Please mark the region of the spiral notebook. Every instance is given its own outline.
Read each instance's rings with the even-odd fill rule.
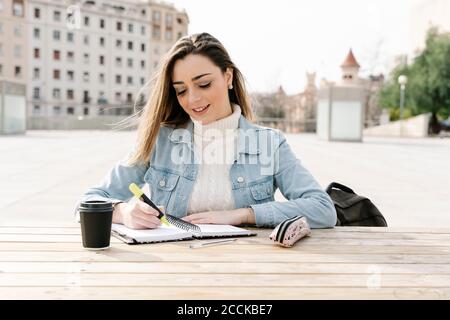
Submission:
[[[151,243],[199,239],[216,238],[237,237],[254,236],[257,234],[245,229],[229,225],[198,224],[200,231],[196,232],[183,230],[172,225],[168,226],[162,225],[155,229],[136,230],[127,227],[121,224],[112,224],[112,235],[126,243],[130,244]]]

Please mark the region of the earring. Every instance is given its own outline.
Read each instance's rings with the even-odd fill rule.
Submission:
[[[229,86],[230,91],[232,88],[233,90],[233,85],[231,83]]]

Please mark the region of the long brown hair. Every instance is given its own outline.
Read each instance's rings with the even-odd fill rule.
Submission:
[[[149,162],[152,150],[156,141],[159,132],[160,126],[177,126],[185,123],[189,120],[189,116],[183,109],[178,102],[175,90],[172,85],[171,80],[173,68],[176,61],[185,57],[190,54],[196,54],[204,56],[210,59],[224,73],[227,68],[231,68],[233,72],[232,89],[228,90],[230,103],[238,104],[241,108],[242,115],[247,119],[251,121],[254,119],[250,99],[245,88],[244,77],[231,60],[229,54],[221,43],[215,38],[207,33],[202,33],[183,37],[178,40],[163,58],[157,71],[151,81],[151,87],[148,100],[144,108],[126,120],[138,117],[137,145],[135,150],[128,161],[129,165],[145,164]]]

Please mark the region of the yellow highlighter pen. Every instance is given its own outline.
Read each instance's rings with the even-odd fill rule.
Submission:
[[[158,218],[166,225],[168,226],[170,225],[165,216],[163,212],[151,201],[135,183],[131,183],[129,186],[129,190],[139,199],[143,201],[159,212]]]

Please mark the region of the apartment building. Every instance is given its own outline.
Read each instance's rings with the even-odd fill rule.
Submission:
[[[22,84],[26,84],[27,80],[27,32],[25,14],[25,7],[24,0],[0,0],[0,80]]]
[[[49,117],[68,116],[87,117],[105,114],[112,115],[128,115],[133,112],[135,103],[145,101],[146,97],[139,97],[138,93],[150,78],[160,58],[177,39],[187,33],[188,18],[186,13],[177,11],[173,6],[158,2],[133,0],[93,0],[87,1],[65,0],[28,0],[26,16],[29,37],[28,42],[28,60],[27,95],[29,114],[33,117]],[[164,22],[152,24],[155,16],[173,18],[164,18]]]
[[[27,42],[25,12],[26,8],[23,0],[0,0],[0,134],[11,134],[24,133],[26,129],[26,121],[27,117],[26,108],[26,100],[25,96],[26,92],[27,52]]]

